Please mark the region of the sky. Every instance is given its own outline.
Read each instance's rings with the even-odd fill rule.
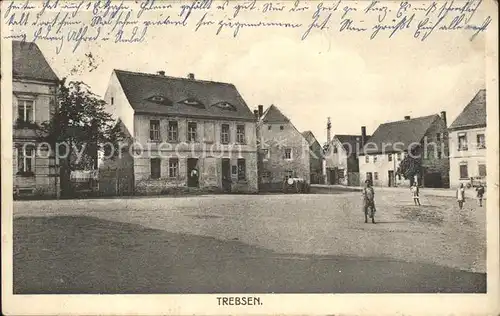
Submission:
[[[468,40],[470,35],[458,32],[447,32],[435,33],[425,41],[415,40],[411,32],[401,33],[391,39],[382,36],[370,41],[368,37],[349,33],[340,33],[334,30],[312,32],[305,41],[301,41],[301,31],[270,29],[265,30],[243,29],[236,39],[227,32],[216,37],[213,30],[203,29],[195,33],[189,29],[150,29],[146,42],[132,45],[108,43],[83,43],[74,54],[69,48],[57,54],[51,42],[39,41],[38,45],[59,77],[68,76],[73,68],[86,60],[85,54],[92,53],[96,60],[97,68],[90,71],[84,67],[75,75],[69,76],[88,83],[96,94],[104,95],[112,70],[117,69],[153,73],[163,69],[167,75],[183,77],[192,72],[199,79],[234,83],[252,112],[260,103],[266,108],[273,103],[289,118],[299,131],[311,130],[322,144],[326,139],[326,118],[331,116],[332,134],[359,134],[361,126],[366,126],[368,135],[381,123],[403,119],[407,114],[413,117],[428,115],[447,111],[448,126],[479,90],[485,87],[485,38],[480,35],[473,41]]]

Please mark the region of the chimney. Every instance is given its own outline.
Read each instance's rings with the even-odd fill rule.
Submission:
[[[404,120],[410,120],[411,117],[409,116],[404,116]]]
[[[195,79],[195,77],[194,73],[189,73],[188,75],[188,79],[193,80]]]
[[[329,116],[327,119],[327,144],[330,144],[331,142],[331,120]]]
[[[447,124],[446,111],[441,111],[441,117],[444,122],[446,127],[447,127]]]
[[[253,112],[256,120],[260,119],[259,118],[259,114],[258,110],[254,110]]]
[[[263,105],[258,105],[258,117],[261,118],[263,114]]]
[[[363,148],[365,146],[366,138],[366,126],[362,126],[361,129],[361,147]]]

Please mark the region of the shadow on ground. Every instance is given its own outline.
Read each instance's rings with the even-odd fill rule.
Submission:
[[[330,256],[309,256],[280,254],[236,241],[221,241],[213,238],[171,233],[161,230],[148,229],[138,225],[101,220],[91,217],[58,216],[54,217],[22,217],[14,219],[14,294],[105,294],[228,293],[424,293],[446,292],[465,293],[486,292],[486,274],[466,272],[433,265],[399,262],[386,259],[372,259]]]

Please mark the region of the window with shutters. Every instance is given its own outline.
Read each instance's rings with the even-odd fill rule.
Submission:
[[[221,143],[224,144],[228,144],[230,141],[230,128],[229,124],[222,124],[221,127]]]
[[[245,134],[245,125],[237,125],[237,129],[236,133],[237,143],[240,144],[244,144],[246,143]]]
[[[177,142],[178,140],[178,122],[176,121],[169,121],[168,124],[168,141],[173,142]]]
[[[468,150],[467,141],[467,137],[465,133],[462,133],[458,135],[458,150],[460,151],[464,151]]]
[[[20,99],[17,103],[18,111],[18,120],[24,122],[34,122],[34,101],[32,100],[24,100]]]
[[[177,178],[178,176],[179,162],[177,158],[170,158],[169,161],[169,177],[172,178]]]
[[[34,153],[35,151],[33,147],[29,146],[23,146],[18,148],[17,152],[18,158],[17,168],[18,172],[17,173],[18,175],[29,176],[33,176],[34,174],[34,158],[35,160]]]
[[[482,149],[486,148],[485,135],[486,134],[477,134],[477,147],[478,149]]]
[[[159,120],[150,120],[150,140],[153,141],[159,141],[160,139],[160,124]]]
[[[292,149],[290,148],[285,148],[284,151],[284,159],[287,160],[291,160],[292,158]]]
[[[197,140],[197,123],[193,122],[189,122],[188,125],[188,141],[192,142],[196,142]]]

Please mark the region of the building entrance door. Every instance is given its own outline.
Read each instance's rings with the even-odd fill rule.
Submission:
[[[231,176],[230,163],[230,159],[226,158],[223,158],[222,161],[221,175],[222,181],[222,187],[224,192],[229,192],[231,188]]]
[[[187,167],[188,183],[188,187],[198,187],[199,185],[199,176],[198,163],[198,159],[194,158],[188,158],[187,161]]]
[[[388,171],[388,186],[391,187],[395,186],[395,181],[394,172],[395,171],[392,170]]]

